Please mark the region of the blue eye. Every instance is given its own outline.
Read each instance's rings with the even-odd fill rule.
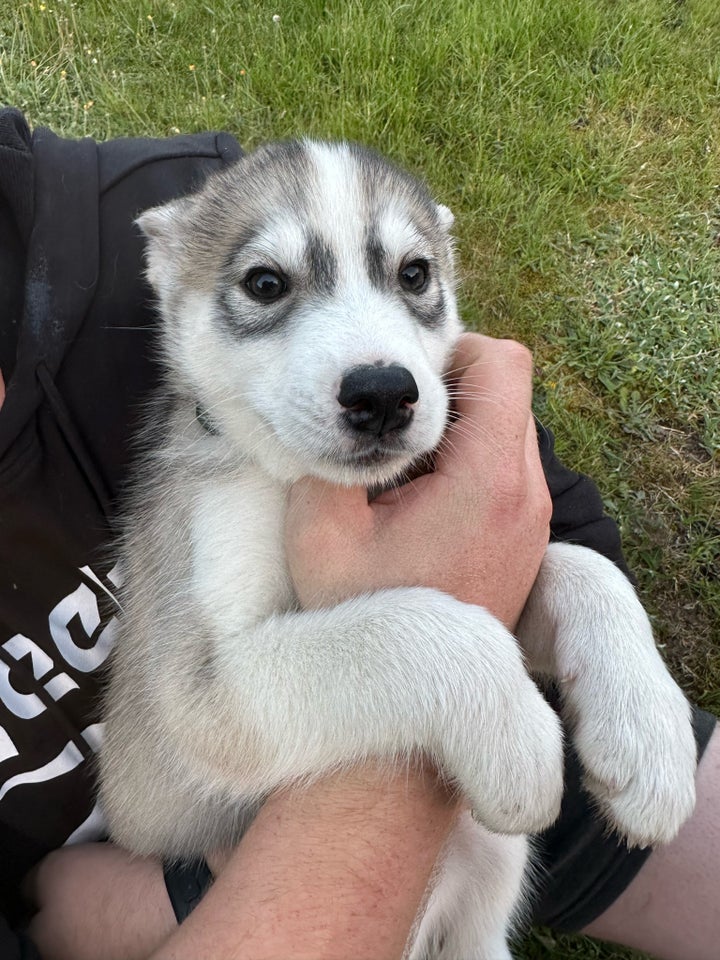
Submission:
[[[287,290],[288,286],[286,281],[280,274],[268,269],[257,269],[250,272],[245,279],[244,285],[249,294],[258,301],[268,303],[279,299]]]

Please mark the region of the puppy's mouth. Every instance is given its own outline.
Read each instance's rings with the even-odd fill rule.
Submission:
[[[324,459],[328,467],[341,470],[346,477],[354,475],[358,484],[367,485],[374,495],[388,487],[407,482],[434,470],[434,452],[414,450],[404,445],[396,444],[392,446],[379,444],[360,450],[339,452]]]
[[[355,466],[360,468],[378,465],[384,465],[389,464],[400,459],[407,460],[411,459],[407,450],[389,449],[387,447],[376,445],[371,449],[367,449],[351,453],[338,458],[343,465],[351,467]]]
[[[414,465],[425,463],[432,455],[432,449],[417,440],[421,439],[411,427],[412,416],[407,416],[397,427],[386,432],[365,432],[351,427],[342,415],[331,434],[336,434],[331,448],[326,448],[323,460],[328,468],[340,469],[346,477],[355,475],[359,483],[384,483],[391,478],[404,478],[414,473]]]
[[[395,437],[392,441],[380,439],[357,439],[348,444],[348,437],[343,437],[341,441],[326,448],[318,460],[318,466],[332,472],[338,471],[349,480],[354,475],[359,483],[373,482],[378,477],[384,477],[402,472],[418,455],[404,442]]]
[[[324,458],[326,465],[332,469],[339,469],[347,476],[355,474],[358,483],[374,482],[376,478],[403,472],[413,458],[407,451],[391,451],[379,447],[368,450],[330,455]]]

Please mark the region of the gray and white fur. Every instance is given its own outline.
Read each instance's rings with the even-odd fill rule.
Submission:
[[[693,809],[696,754],[688,704],[661,662],[647,618],[629,583],[609,561],[579,546],[551,544],[515,638],[485,610],[428,588],[390,589],[358,596],[329,609],[300,610],[288,575],[282,542],[288,485],[305,474],[372,489],[392,482],[439,445],[448,418],[448,389],[444,377],[460,328],[454,292],[452,217],[416,180],[368,150],[349,144],[294,142],[266,146],[208,182],[198,194],[143,213],[138,222],[147,237],[148,275],[159,299],[167,387],[153,410],[154,431],[131,497],[124,554],[124,623],[111,668],[100,798],[115,840],[137,853],[189,858],[236,842],[263,799],[276,789],[377,757],[392,767],[426,756],[457,786],[475,815],[462,817],[448,844],[407,950],[411,959],[500,960],[511,957],[506,940],[523,901],[530,834],[550,825],[558,813],[563,784],[561,725],[529,675],[540,673],[561,682],[566,715],[590,788],[607,823],[635,845],[669,841]]]

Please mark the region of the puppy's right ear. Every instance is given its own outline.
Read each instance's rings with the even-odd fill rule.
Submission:
[[[172,241],[178,239],[178,232],[186,222],[188,214],[192,205],[190,199],[179,199],[144,211],[135,221],[143,233],[149,240]]]
[[[184,235],[187,228],[188,216],[192,205],[190,199],[180,199],[143,211],[135,222],[147,239],[146,250],[147,278],[158,293],[162,294],[164,287],[171,283],[177,269],[177,262],[182,252]]]
[[[152,208],[144,212],[135,220],[135,222],[147,239],[161,239],[167,234],[171,225],[175,218],[173,215],[174,204],[169,204],[158,207]]]

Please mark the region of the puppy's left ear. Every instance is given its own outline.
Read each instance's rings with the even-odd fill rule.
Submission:
[[[437,208],[438,218],[443,229],[449,232],[455,222],[455,218],[451,210],[446,206],[438,203]]]

